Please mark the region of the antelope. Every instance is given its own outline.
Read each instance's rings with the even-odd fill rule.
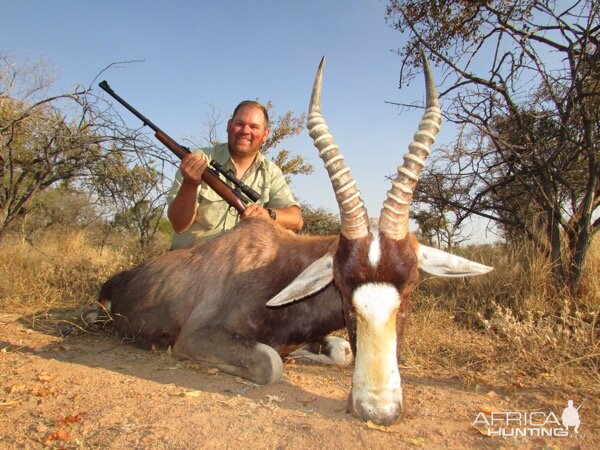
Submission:
[[[347,409],[359,419],[385,425],[395,422],[403,412],[403,397],[397,357],[412,291],[419,279],[418,268],[439,276],[468,276],[486,273],[492,268],[419,244],[408,228],[410,203],[424,163],[440,127],[441,115],[436,89],[427,62],[423,56],[427,90],[426,109],[402,166],[398,170],[381,211],[378,230],[371,226],[357,187],[321,113],[321,92],[324,58],[319,66],[312,91],[307,127],[326,168],[340,209],[341,231],[339,236],[309,236],[296,234],[262,218],[247,218],[225,235],[191,248],[172,251],[156,257],[131,270],[115,275],[101,287],[99,301],[113,316],[117,330],[146,348],[171,346],[176,357],[209,362],[225,372],[263,384],[277,382],[284,372],[282,358],[299,352],[325,362],[346,365],[355,362]],[[350,341],[329,334],[344,327]]]

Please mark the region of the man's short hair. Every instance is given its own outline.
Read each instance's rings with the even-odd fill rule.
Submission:
[[[244,100],[237,105],[232,115],[232,119],[236,114],[240,108],[247,106],[251,106],[259,108],[262,112],[264,116],[265,120],[265,128],[269,128],[270,126],[269,117],[268,112],[265,106],[258,102],[253,100]]]

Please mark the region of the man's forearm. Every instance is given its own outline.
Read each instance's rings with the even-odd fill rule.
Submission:
[[[173,201],[168,208],[167,216],[175,232],[180,233],[187,231],[193,223],[196,215],[198,190],[198,186],[193,184],[184,182],[180,187]]]
[[[303,220],[300,208],[296,206],[291,206],[291,207],[279,209],[274,209],[276,216],[276,222],[285,228],[297,231],[301,229],[303,225]]]

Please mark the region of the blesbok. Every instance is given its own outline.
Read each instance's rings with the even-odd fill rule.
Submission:
[[[332,362],[342,365],[351,362],[350,349],[356,359],[348,408],[359,418],[381,424],[393,423],[402,414],[402,392],[397,360],[397,338],[402,335],[411,292],[418,280],[418,267],[436,275],[459,276],[482,274],[492,269],[420,244],[408,231],[408,211],[413,192],[426,157],[438,131],[441,117],[436,90],[427,63],[423,57],[427,90],[427,109],[384,203],[379,220],[379,231],[370,229],[366,211],[356,186],[320,112],[323,60],[318,70],[310,103],[308,129],[328,172],[340,210],[341,232],[339,236],[322,237],[297,235],[263,219],[246,219],[228,233],[192,248],[173,251],[154,258],[132,270],[123,272],[108,280],[101,289],[100,300],[112,313],[117,329],[146,347],[171,345],[175,356],[210,362],[224,371],[260,383],[271,383],[281,378],[283,368],[282,357],[301,349],[316,356],[326,354]],[[333,331],[346,327],[351,342],[327,336]]]

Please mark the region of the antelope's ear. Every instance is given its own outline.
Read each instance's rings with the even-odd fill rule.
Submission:
[[[442,277],[462,277],[480,275],[487,273],[494,268],[487,266],[466,259],[458,256],[453,255],[441,250],[419,244],[417,251],[418,263],[419,268],[430,274]]]
[[[304,298],[326,287],[333,279],[333,256],[328,253],[311,264],[298,275],[293,281],[274,297],[267,302],[267,306],[281,306]]]

